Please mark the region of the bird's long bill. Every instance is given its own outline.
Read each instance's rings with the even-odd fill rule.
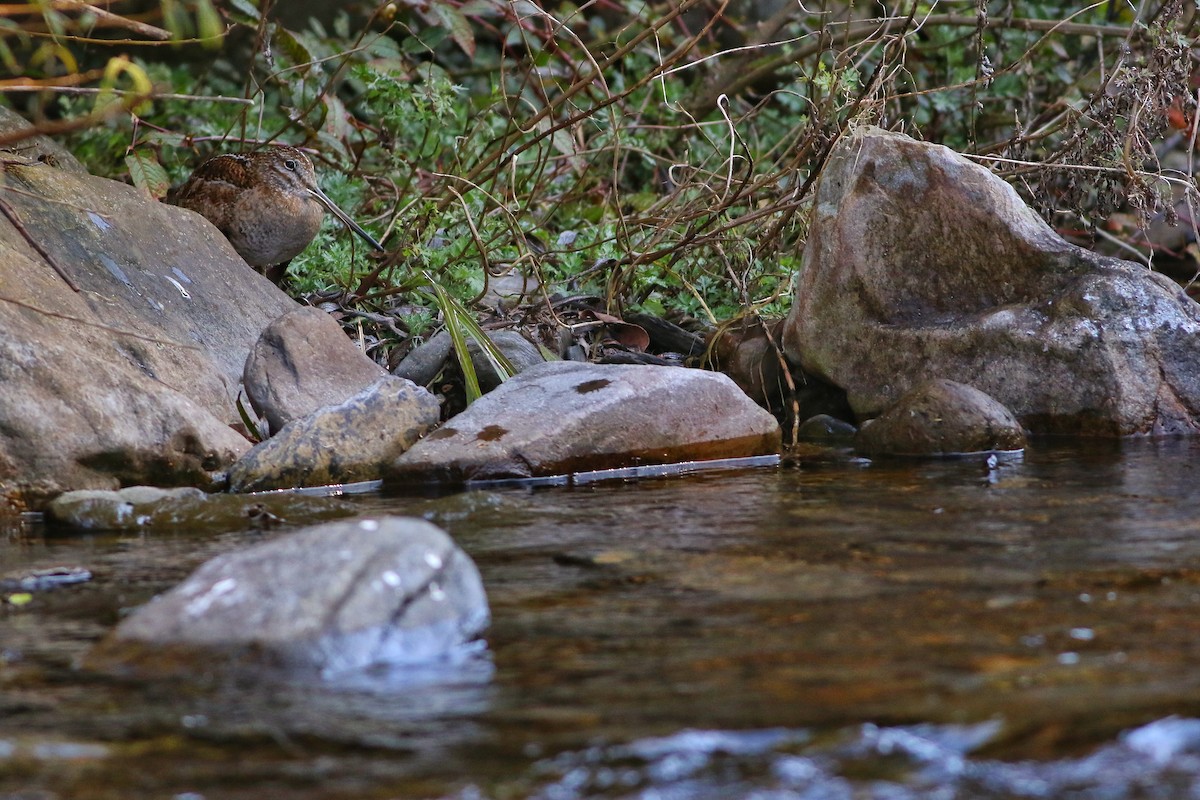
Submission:
[[[346,226],[365,240],[378,251],[384,252],[385,248],[327,197],[319,187],[309,186],[308,191],[317,199]]]

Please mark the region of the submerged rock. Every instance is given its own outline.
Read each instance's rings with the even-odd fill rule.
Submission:
[[[267,420],[272,432],[277,432],[291,421],[308,415],[320,408],[344,402],[386,374],[385,370],[363,354],[349,339],[329,314],[315,307],[297,307],[277,318],[265,329],[246,360],[243,377],[246,393],[255,410]]]
[[[194,488],[163,489],[149,486],[134,486],[117,491],[97,490],[80,490],[66,493],[54,499],[45,510],[51,534],[57,525],[79,531],[116,531],[202,529],[234,529],[247,526],[269,527],[294,519],[310,521],[333,517],[345,517],[355,513],[355,507],[338,498],[283,494],[251,498],[220,493],[208,494]]]
[[[199,215],[158,203],[143,192],[125,184],[22,159],[19,150],[5,161],[0,186],[28,233],[66,273],[65,281],[10,222],[0,219],[0,504],[37,508],[62,491],[148,483],[218,488],[223,469],[249,448],[249,442],[228,427],[238,419],[235,403],[245,357],[267,323],[296,304],[243,263],[221,234]]]
[[[244,492],[345,483],[379,479],[383,469],[438,423],[441,405],[431,393],[407,380],[386,375],[341,404],[325,407],[290,423],[274,436],[256,446],[229,469],[230,491]]]
[[[200,651],[226,656],[234,664],[262,664],[300,672],[316,670],[330,676],[346,670],[417,663],[446,657],[481,633],[490,618],[480,574],[471,560],[440,528],[422,520],[394,517],[322,524],[210,560],[177,586],[132,613],[89,657],[90,666],[107,669],[167,667],[187,662],[184,655]]]
[[[865,129],[843,140],[825,165],[793,307],[784,332],[785,352],[803,368],[844,388],[859,418],[877,415],[909,389],[935,376],[974,386],[1004,404],[1034,433],[1125,435],[1200,432],[1200,308],[1173,282],[1136,264],[1094,254],[1065,242],[1023,203],[1012,188],[986,170],[947,149],[876,129]]]
[[[1026,442],[1022,427],[1010,411],[985,393],[966,385],[942,379],[934,379],[918,386],[903,395],[893,406],[861,428],[855,440],[856,450],[868,455],[902,455],[925,456],[955,455],[993,451],[1011,452],[1024,449]]]
[[[502,384],[397,459],[384,473],[385,487],[399,488],[414,483],[460,483],[471,480],[523,478],[608,468],[779,453],[780,431],[776,420],[747,397],[729,378],[716,372],[668,367],[581,364],[573,362],[549,362],[530,368]]]

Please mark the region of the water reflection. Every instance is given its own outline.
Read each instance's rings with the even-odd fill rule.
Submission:
[[[74,668],[80,657],[125,614],[218,553],[288,531],[218,530],[47,539],[37,526],[10,525],[0,539],[0,582],[52,569],[86,570],[92,580],[33,592],[31,603],[0,606],[0,792],[40,789],[63,797],[261,796],[260,788],[285,785],[290,798],[363,797],[1054,797],[1078,790],[1077,797],[1185,797],[1200,780],[1194,743],[1200,710],[1200,508],[1198,442],[1036,443],[1024,459],[989,465],[980,460],[855,462],[834,453],[803,459],[799,467],[557,489],[479,490],[440,499],[370,495],[346,498],[363,512],[422,515],[446,528],[480,566],[493,612],[484,652],[417,673],[363,675],[347,681],[301,684],[226,675],[199,663],[190,681],[123,681]],[[29,755],[55,743],[104,746],[102,777],[86,764],[44,763]]]

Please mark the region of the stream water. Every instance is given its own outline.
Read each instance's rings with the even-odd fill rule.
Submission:
[[[347,499],[362,512],[422,515],[443,526],[480,565],[494,615],[484,645],[429,668],[359,675],[330,683],[232,677],[198,662],[187,679],[141,680],[80,670],[79,659],[126,611],[168,588],[212,555],[282,531],[230,530],[89,536],[46,530],[39,522],[0,522],[0,580],[63,567],[89,571],[91,579],[45,591],[7,592],[0,607],[0,798],[497,798],[822,798],[1200,798],[1200,441],[1172,440],[1077,444],[1036,443],[1022,459],[990,466],[980,460],[867,462],[833,455],[805,458],[798,466],[554,489],[477,491],[436,499],[367,495]]]

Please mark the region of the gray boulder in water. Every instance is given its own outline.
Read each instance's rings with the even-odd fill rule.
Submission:
[[[1031,432],[1100,435],[1200,433],[1200,308],[1173,281],[1130,262],[1103,257],[1067,243],[1024,204],[1012,188],[985,169],[948,149],[870,127],[856,132],[835,147],[823,174],[793,307],[784,329],[784,351],[805,369],[843,388],[858,418],[875,417],[909,389],[933,377],[972,385],[1004,404]]]
[[[386,517],[324,524],[288,534],[262,544],[221,555],[202,565],[179,585],[130,614],[89,660],[93,666],[154,668],[196,662],[180,655],[200,652],[227,656],[232,664],[263,664],[291,671],[318,671],[326,675],[375,666],[395,666],[439,659],[466,645],[488,625],[489,611],[480,576],[473,562],[442,530],[427,522],[412,518]]]

